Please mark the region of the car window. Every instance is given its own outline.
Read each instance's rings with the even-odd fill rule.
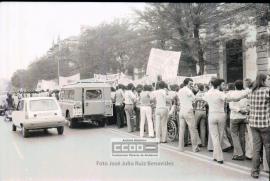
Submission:
[[[58,107],[56,101],[52,99],[42,99],[40,100],[31,100],[29,106],[30,111],[47,111],[58,110]]]
[[[101,99],[102,97],[102,91],[98,89],[99,90],[86,90],[86,100],[97,99]]]
[[[73,90],[62,90],[60,94],[60,99],[63,100],[74,100],[75,91]]]

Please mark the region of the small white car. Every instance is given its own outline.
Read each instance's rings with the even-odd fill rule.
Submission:
[[[52,97],[32,97],[30,98],[23,98],[18,104],[16,110],[12,112],[12,121],[13,119],[12,131],[16,131],[16,128],[21,128],[23,137],[28,137],[29,133],[29,130],[42,129],[46,130],[49,128],[57,128],[58,134],[62,135],[64,130],[64,126],[66,121],[65,119],[62,115],[61,109],[56,99]]]

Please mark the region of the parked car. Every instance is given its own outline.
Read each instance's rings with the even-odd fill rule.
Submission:
[[[113,116],[113,104],[111,98],[111,88],[110,84],[106,83],[96,82],[80,82],[65,86],[61,89],[59,103],[61,107],[62,111],[68,122],[68,127],[73,128],[76,123],[83,122],[88,122],[97,124],[101,127],[105,126],[105,123],[109,117]]]
[[[50,128],[57,128],[58,133],[59,135],[63,134],[65,122],[65,118],[62,115],[61,109],[56,99],[52,97],[33,97],[29,98],[23,98],[18,104],[16,110],[12,112],[12,121],[13,119],[12,131],[16,131],[17,128],[21,128],[23,137],[28,137],[29,133],[29,130],[43,129],[46,130]]]

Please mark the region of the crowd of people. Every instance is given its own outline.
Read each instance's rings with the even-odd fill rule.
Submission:
[[[136,87],[131,83],[126,86],[119,84],[116,89],[112,88],[112,100],[114,104],[114,116],[118,129],[127,126],[128,132],[139,131],[140,137],[145,137],[147,132],[149,138],[155,138],[158,143],[166,143],[168,140],[167,136],[168,128],[168,120],[174,116],[177,118],[178,132],[178,151],[184,151],[184,147],[191,143],[193,152],[199,152],[203,146],[209,151],[213,152],[213,160],[220,164],[224,163],[223,152],[233,149],[232,160],[242,161],[247,159],[252,161],[252,167],[251,176],[259,179],[260,166],[263,161],[264,170],[269,172],[270,148],[270,75],[259,73],[254,81],[250,79],[238,80],[233,83],[226,84],[224,80],[213,77],[208,85],[199,83],[194,84],[192,78],[186,78],[181,85],[174,84],[169,86],[159,77],[157,83],[152,85],[137,85]],[[59,100],[59,91],[50,91],[32,92],[28,93],[20,91],[14,95],[15,99],[8,92],[6,101],[7,109],[13,109],[17,102],[24,97],[41,96],[54,96]]]
[[[57,100],[59,100],[59,92],[58,90],[48,91],[50,90],[32,91],[24,91],[20,90],[17,92],[7,92],[6,97],[5,99],[1,100],[2,102],[0,103],[2,107],[4,107],[5,110],[14,110],[19,101],[23,98],[30,97],[56,97]]]
[[[254,81],[250,79],[238,80],[233,83],[226,84],[224,80],[213,77],[207,86],[199,83],[195,84],[191,78],[186,78],[181,85],[168,85],[160,79],[155,85],[137,85],[136,87],[131,83],[126,86],[119,84],[112,93],[112,99],[115,105],[116,121],[118,128],[123,128],[126,124],[128,132],[140,131],[140,137],[145,137],[145,131],[150,138],[155,138],[160,143],[167,143],[167,124],[168,120],[173,114],[177,113],[179,142],[178,147],[178,151],[184,151],[184,147],[188,145],[189,141],[187,138],[190,138],[193,152],[199,152],[203,146],[213,153],[213,160],[220,164],[224,163],[223,151],[227,151],[233,149],[232,159],[240,161],[247,159],[252,161],[252,167],[251,176],[255,178],[259,178],[260,168],[261,162],[263,162],[264,170],[269,172],[270,134],[270,76],[265,74],[259,73]]]

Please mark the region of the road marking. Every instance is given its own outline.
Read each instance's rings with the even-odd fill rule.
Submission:
[[[24,161],[24,157],[19,148],[17,144],[15,144],[17,143],[13,141],[13,144],[15,148],[17,153],[22,161],[23,159]]]
[[[218,164],[218,166],[232,170],[238,172],[245,174],[250,175],[250,171],[251,169],[247,167],[241,166],[231,163],[226,162],[223,164],[222,165],[215,162],[213,161],[212,160],[210,157],[189,151],[186,150],[182,152],[179,152],[175,147],[168,145],[161,144],[160,147],[161,148],[166,150],[171,151],[175,153],[180,155],[189,157],[195,159],[203,161],[213,165],[217,165]],[[111,131],[120,135],[124,135],[123,134],[134,137],[139,137],[139,136],[128,133],[114,129],[112,127]],[[269,177],[269,176],[267,173],[263,172],[261,174],[262,178]]]

